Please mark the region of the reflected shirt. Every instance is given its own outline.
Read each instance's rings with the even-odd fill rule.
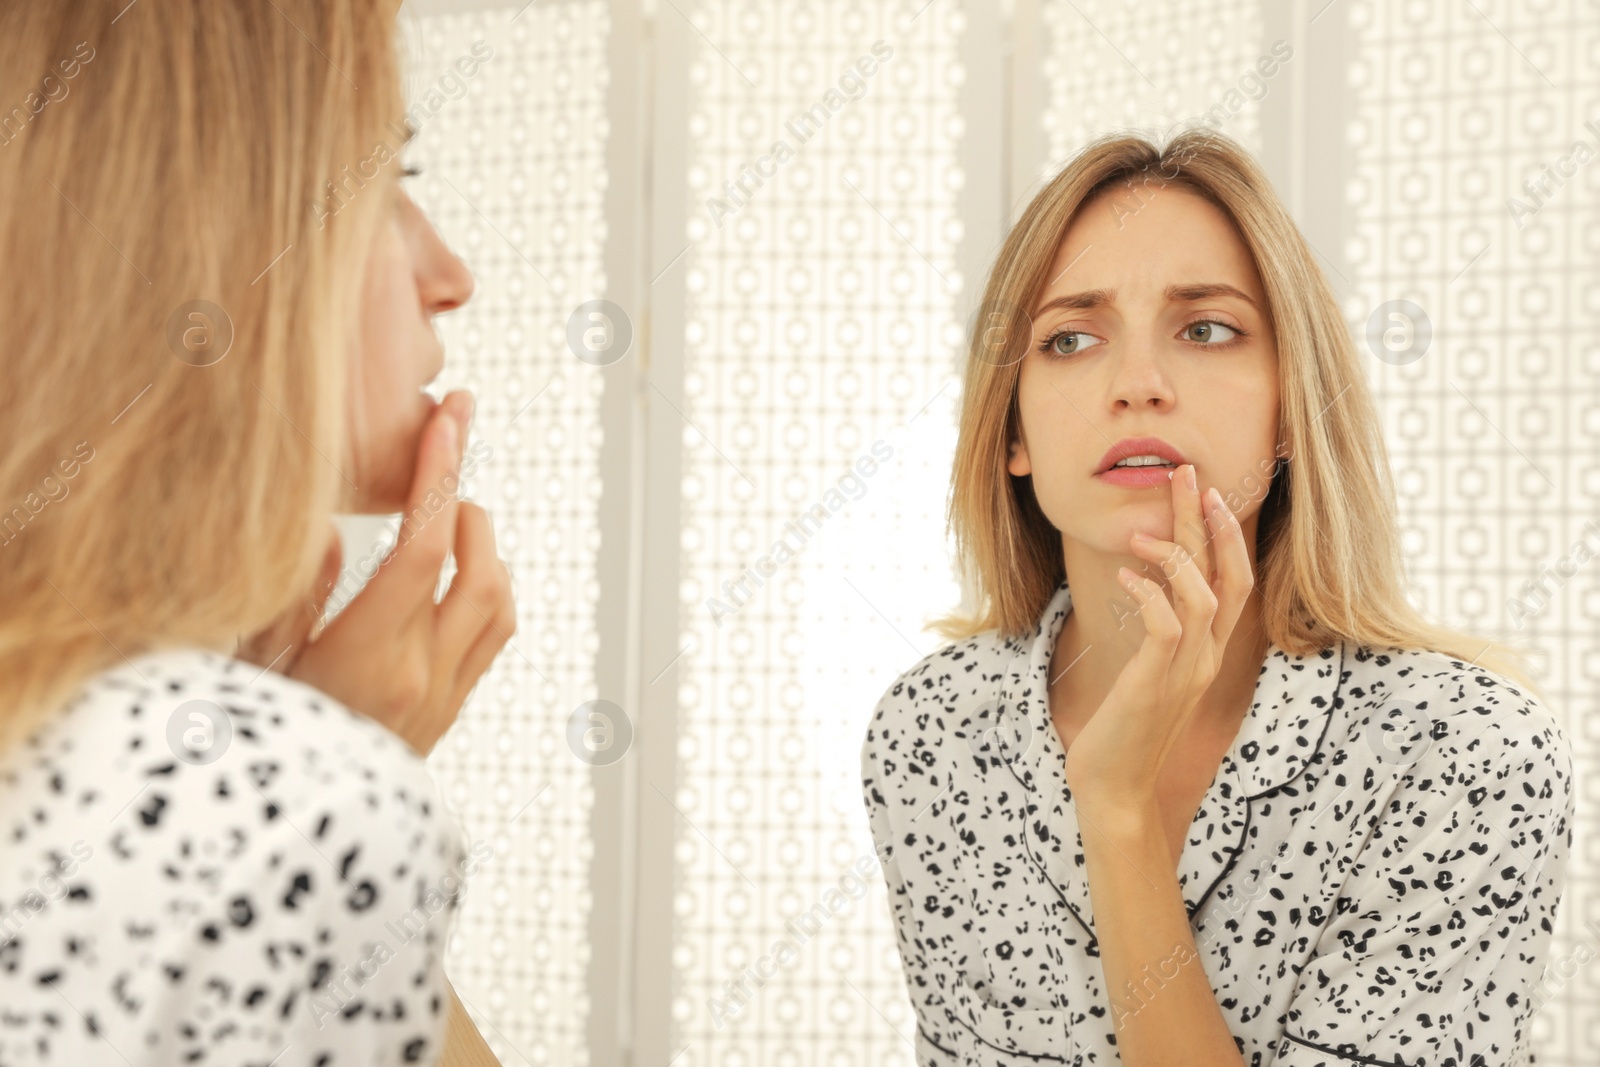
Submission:
[[[1248,1067],[1345,1067],[1350,1064],[1462,1067],[1532,1063],[1528,1039],[1571,847],[1575,798],[1570,741],[1545,706],[1502,676],[1437,652],[1341,644],[1302,656],[1271,644],[1261,668],[1252,704],[1193,818],[1176,868],[1195,946],[1231,1033]],[[1096,939],[1086,863],[1060,742],[1047,707],[1049,659],[1072,603],[1063,581],[1030,635],[1003,640],[992,630],[940,648],[899,676],[876,706],[861,751],[864,796],[888,888],[906,982],[917,1021],[915,1044],[918,1065],[1116,1065],[1116,1017],[1150,1002],[1184,957],[1151,966],[1137,987],[1107,991]]]

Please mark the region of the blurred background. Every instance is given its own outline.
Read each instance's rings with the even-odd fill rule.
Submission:
[[[478,397],[466,493],[488,507],[516,582],[520,628],[430,761],[470,838],[493,851],[469,882],[447,970],[505,1065],[847,1067],[913,1064],[912,1018],[860,795],[858,753],[869,714],[894,677],[940,644],[923,623],[962,600],[943,525],[963,354],[974,304],[1001,238],[1033,194],[1088,138],[1117,129],[1164,139],[1197,122],[1223,130],[1257,155],[1314,248],[1363,346],[1388,433],[1415,602],[1441,621],[1528,648],[1578,760],[1578,827],[1533,1042],[1542,1066],[1593,1064],[1600,1026],[1600,835],[1593,822],[1600,711],[1600,120],[1600,6],[1592,0],[1015,0],[661,0],[405,1],[402,15],[413,126],[410,191],[477,277],[475,300],[439,323],[450,359],[438,391],[465,386]],[[360,519],[345,524],[347,571],[359,571],[399,523]]]

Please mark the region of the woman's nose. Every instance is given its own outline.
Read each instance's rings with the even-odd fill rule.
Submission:
[[[1171,385],[1151,352],[1144,350],[1129,350],[1117,364],[1110,390],[1113,405],[1131,408],[1152,407],[1160,408],[1171,403],[1174,399]]]
[[[475,283],[469,268],[435,236],[433,261],[421,280],[422,302],[430,314],[437,314],[455,309],[468,301],[475,290]]]

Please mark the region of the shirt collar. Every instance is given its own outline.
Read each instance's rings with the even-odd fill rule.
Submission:
[[[1338,697],[1345,650],[1343,643],[1305,655],[1289,653],[1272,641],[1264,659],[1251,706],[1196,813],[1177,869],[1191,918],[1232,866],[1249,826],[1249,802],[1296,779],[1319,751]],[[1031,854],[1092,938],[1088,885],[1077,821],[1064,775],[1065,753],[1050,719],[1047,698],[1052,653],[1072,603],[1066,581],[1060,583],[1031,635],[1007,644],[1014,657],[1001,674],[999,699],[1007,714],[1015,715],[1023,749],[1010,760],[1011,770],[1031,795],[1019,812],[1029,825],[1024,836]]]

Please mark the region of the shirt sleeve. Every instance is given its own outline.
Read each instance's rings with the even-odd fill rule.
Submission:
[[[893,778],[893,768],[880,752],[887,740],[883,726],[883,705],[881,701],[864,741],[861,753],[861,770],[864,796],[872,838],[886,882],[904,975],[917,1023],[914,1044],[917,1064],[921,1067],[947,1067],[958,1063],[955,1037],[944,1032],[942,1022],[931,1017],[925,1006],[930,993],[927,961],[918,935],[919,927],[912,900],[901,872],[898,858],[902,841],[895,835],[883,789]]]
[[[1529,1023],[1541,1000],[1540,985],[1571,845],[1574,798],[1571,751],[1567,738],[1543,706],[1526,698],[1468,709],[1435,723],[1422,752],[1407,766],[1394,767],[1400,779],[1387,807],[1377,815],[1290,1003],[1274,1067],[1343,1067],[1351,1063],[1433,1067],[1482,1067],[1526,1064]]]

